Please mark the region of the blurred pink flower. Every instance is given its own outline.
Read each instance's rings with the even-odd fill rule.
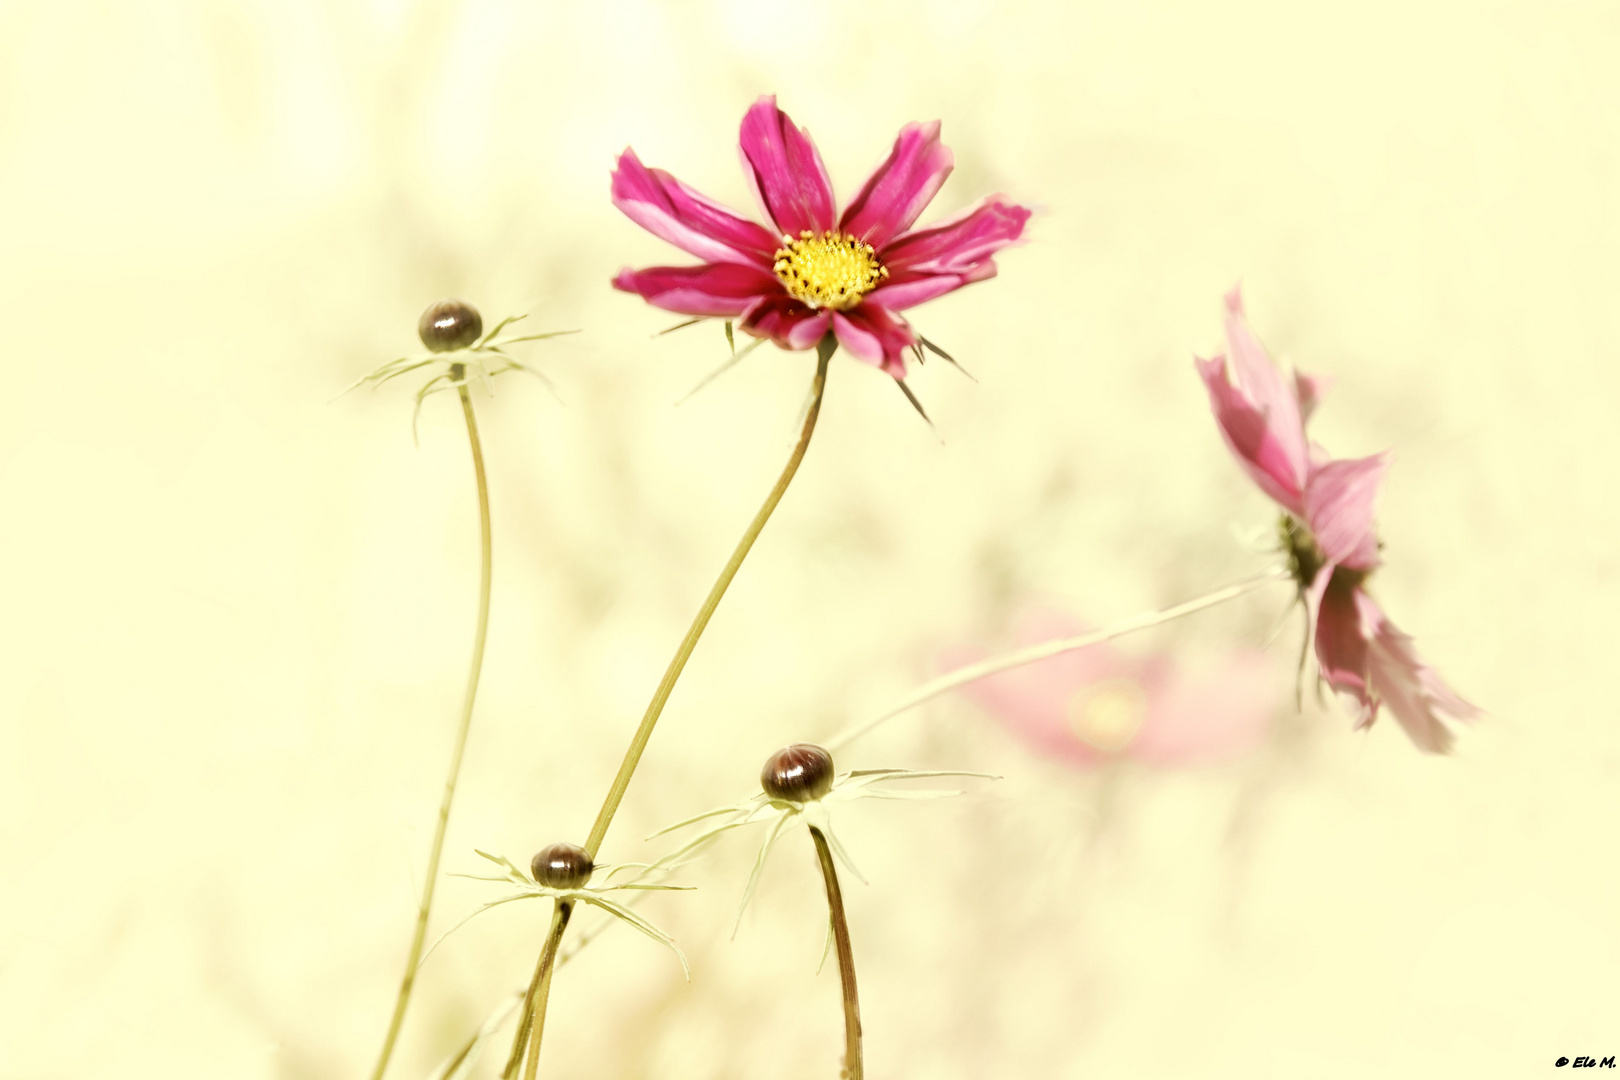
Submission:
[[[836,218],[831,183],[812,140],[766,96],[748,110],[741,124],[740,147],[744,172],[770,227],[741,218],[659,170],[645,167],[630,148],[620,155],[612,179],[612,200],[631,220],[703,261],[701,265],[621,270],[612,283],[659,307],[683,314],[735,319],[743,331],[789,349],[811,349],[830,331],[848,352],[900,379],[906,374],[902,350],[918,347],[919,338],[898,312],[996,274],[993,254],[1018,240],[1031,212],[996,194],[946,220],[926,228],[908,231],[951,172],[954,157],[939,139],[940,122],[906,124],[887,156]]]
[[[1088,768],[1116,758],[1129,758],[1160,767],[1196,766],[1235,758],[1260,744],[1280,696],[1278,675],[1266,654],[1257,649],[1235,649],[1211,670],[1190,670],[1165,651],[1134,658],[1104,643],[1057,655],[981,679],[962,687],[960,691],[1036,751]],[[1026,612],[1015,630],[1015,647],[1078,635],[1089,629],[1066,614],[1049,609]],[[983,659],[984,651],[960,646],[941,655],[942,669],[947,671]]]
[[[1305,425],[1329,382],[1296,373],[1287,380],[1247,325],[1238,288],[1227,295],[1226,334],[1238,383],[1229,382],[1226,356],[1195,361],[1224,440],[1245,471],[1285,512],[1281,529],[1290,565],[1306,604],[1321,677],[1351,705],[1360,729],[1372,724],[1381,705],[1387,705],[1416,745],[1429,752],[1445,752],[1453,739],[1439,718],[1469,719],[1480,711],[1457,695],[1416,653],[1411,639],[1396,628],[1365,589],[1366,580],[1381,562],[1373,511],[1389,457],[1388,453],[1357,459],[1334,459],[1306,438]]]

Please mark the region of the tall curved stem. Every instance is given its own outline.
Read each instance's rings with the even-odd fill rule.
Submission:
[[[584,846],[594,860],[665,705],[698,642],[747,555],[789,487],[808,449],[821,409],[829,362],[838,345],[830,333],[817,344],[817,366],[799,439],[777,481],[728,560],[677,649],[638,726]],[[527,1080],[533,1080],[541,1029],[534,1016],[544,1016],[552,969],[567,919],[554,919],[531,984],[530,1001],[523,1014],[506,1073],[507,1080],[515,1076],[515,1064],[522,1056],[522,1041],[529,1041]]]
[[[481,544],[481,570],[478,607],[473,653],[449,769],[442,796],[412,940],[395,1007],[380,1055],[372,1072],[370,1080],[382,1080],[396,1044],[411,997],[423,950],[449,817],[468,738],[487,640],[492,572],[492,547],[489,496],[483,454],[473,407],[467,386],[463,382],[458,388],[469,439],[477,491]]]
[[[811,389],[811,397],[798,441],[781,475],[725,565],[675,653],[647,708],[587,839],[585,849],[594,859],[625,793],[654,728],[680,675],[733,579],[795,476],[808,448],[820,411],[829,361],[837,347],[835,339],[830,334],[817,345],[818,362]]]
[[[825,883],[832,929],[838,958],[845,1018],[846,1040],[845,1062],[842,1077],[846,1080],[863,1080],[862,1033],[852,947],[835,865],[827,841],[820,830],[812,826],[809,832],[815,847]]]

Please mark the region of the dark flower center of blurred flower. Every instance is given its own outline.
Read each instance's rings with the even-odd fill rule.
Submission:
[[[775,252],[774,271],[790,295],[812,308],[843,310],[853,307],[869,292],[888,276],[889,272],[876,258],[875,249],[855,236],[829,230],[819,235],[804,229],[797,240],[784,236],[784,246]]]
[[[1066,711],[1070,729],[1081,742],[1104,753],[1116,753],[1126,748],[1140,731],[1146,716],[1147,697],[1141,686],[1132,679],[1120,678],[1100,681],[1082,689],[1071,698]]]
[[[1326,561],[1321,549],[1307,528],[1286,513],[1278,524],[1284,550],[1288,557],[1290,573],[1302,592],[1309,589]],[[1327,587],[1336,593],[1343,591],[1352,591],[1364,583],[1370,574],[1370,570],[1336,566]]]
[[[1279,531],[1284,550],[1288,557],[1290,573],[1302,591],[1309,588],[1325,560],[1311,533],[1290,515],[1284,514],[1279,521]]]

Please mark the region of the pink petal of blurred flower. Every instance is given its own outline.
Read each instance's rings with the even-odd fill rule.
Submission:
[[[1374,506],[1390,458],[1388,452],[1359,459],[1330,460],[1312,468],[1304,496],[1304,518],[1324,557],[1330,562],[1356,570],[1371,570],[1379,563],[1378,545],[1374,524]]]
[[[1441,714],[1460,720],[1474,719],[1481,714],[1479,709],[1456,694],[1433,668],[1423,663],[1416,651],[1413,640],[1394,626],[1371,597],[1364,592],[1357,592],[1357,600],[1364,628],[1370,631],[1369,674],[1374,692],[1390,709],[1415,744],[1428,752],[1443,753],[1449,748],[1452,736],[1438,718]]]
[[[1296,395],[1299,403],[1299,408],[1302,424],[1308,423],[1318,403],[1335,381],[1333,377],[1323,376],[1312,377],[1296,371],[1295,376]]]
[[[1296,378],[1290,386],[1245,322],[1240,291],[1235,287],[1227,296],[1226,334],[1237,382],[1229,381],[1227,360],[1223,356],[1196,361],[1224,440],[1238,461],[1260,488],[1291,514],[1301,516],[1309,463],[1303,415],[1314,408],[1322,384],[1317,380]],[[1302,394],[1309,394],[1307,405]]]
[[[1376,716],[1377,699],[1369,680],[1370,649],[1368,630],[1363,624],[1358,599],[1360,588],[1342,577],[1335,581],[1334,567],[1324,567],[1312,589],[1315,633],[1314,642],[1320,676],[1333,689],[1346,697],[1353,708],[1357,728],[1369,726]]]
[[[1261,745],[1280,699],[1278,675],[1272,660],[1260,649],[1236,648],[1222,656],[1220,664],[1209,671],[1190,670],[1175,664],[1150,696],[1150,711],[1139,735],[1129,748],[1130,756],[1159,766],[1185,766],[1214,763],[1239,757]]]
[[[1304,426],[1330,381],[1295,373],[1290,387],[1244,323],[1241,297],[1235,288],[1227,297],[1226,333],[1239,371],[1239,387],[1229,383],[1224,358],[1194,361],[1209,393],[1217,424],[1230,450],[1258,486],[1284,508],[1286,545],[1307,614],[1321,678],[1352,707],[1358,729],[1372,725],[1381,706],[1387,704],[1414,743],[1426,752],[1445,752],[1452,738],[1439,718],[1470,719],[1480,711],[1456,694],[1417,655],[1411,639],[1395,628],[1365,589],[1367,577],[1381,561],[1374,519],[1375,502],[1390,458],[1387,453],[1356,459],[1333,459],[1324,449],[1305,440]]]
[[[1099,763],[1108,756],[1076,737],[1069,721],[1069,707],[1076,691],[1120,675],[1126,670],[1122,657],[1110,646],[1102,644],[1069,652],[981,679],[962,687],[961,693],[1035,748],[1084,766]],[[1012,638],[1015,648],[1082,634],[1088,628],[1064,613],[1044,609],[1025,613],[1018,621]],[[941,671],[950,671],[985,658],[984,649],[959,646],[940,654]]]
[[[1019,241],[1031,212],[997,195],[935,226],[908,232],[952,170],[952,154],[939,140],[939,122],[905,125],[889,154],[837,216],[831,184],[812,138],[776,106],[774,97],[762,97],[747,112],[740,127],[739,144],[745,175],[771,228],[746,221],[657,169],[649,169],[627,148],[613,172],[612,195],[615,205],[644,228],[706,262],[702,267],[621,271],[612,284],[664,309],[692,315],[734,318],[743,331],[793,350],[812,348],[829,331],[849,353],[901,379],[906,374],[904,352],[919,339],[898,312],[996,274],[993,254]]]
[[[1128,657],[1106,644],[1098,644],[999,673],[964,686],[961,692],[1034,750],[1086,768],[1120,756],[1159,766],[1191,766],[1229,759],[1255,747],[1263,736],[1279,697],[1277,676],[1268,659],[1257,650],[1238,650],[1224,657],[1220,667],[1207,671],[1189,671],[1169,653],[1155,653],[1143,658]],[[1025,614],[1014,637],[1018,647],[1084,634],[1086,626],[1062,613],[1045,610]],[[983,658],[982,650],[960,648],[943,653],[940,664],[946,671]]]
[[[1380,707],[1386,704],[1416,746],[1428,753],[1445,753],[1454,739],[1442,723],[1441,716],[1465,721],[1481,715],[1479,709],[1456,694],[1417,654],[1413,640],[1393,625],[1373,598],[1361,588],[1356,575],[1335,578],[1321,595],[1315,645],[1324,682],[1341,694],[1356,714],[1357,729],[1372,725]]]

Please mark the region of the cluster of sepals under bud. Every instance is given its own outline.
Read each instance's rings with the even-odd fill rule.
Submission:
[[[684,395],[677,404],[689,399],[729,370],[770,339],[755,337],[740,349],[737,346],[734,320],[723,320],[723,328],[730,355],[721,365],[705,376]],[[943,359],[972,381],[978,382],[950,353],[919,333],[916,342],[906,348],[920,365],[925,364],[927,355],[931,353]],[[921,403],[903,380],[896,382],[903,394],[916,412],[927,422],[932,423]],[[709,320],[700,317],[683,321],[660,332],[665,335]]]
[[[691,887],[646,882],[647,877],[667,874],[695,861],[726,832],[752,823],[772,821],[743,892],[733,929],[733,936],[753,894],[771,849],[789,827],[799,822],[821,830],[840,863],[865,884],[865,880],[831,826],[830,806],[865,798],[922,801],[962,795],[959,790],[891,790],[875,785],[896,781],[951,777],[1000,779],[993,774],[953,770],[914,771],[901,769],[852,770],[834,777],[831,755],[812,744],[795,744],[773,755],[764,766],[762,791],[736,804],[709,810],[666,827],[648,836],[649,841],[706,820],[710,824],[675,850],[649,863],[626,863],[613,866],[591,865],[581,848],[557,843],[537,853],[527,876],[506,858],[479,850],[475,853],[502,868],[501,876],[462,874],[456,876],[516,885],[521,891],[486,903],[442,935],[440,941],[479,913],[512,901],[538,896],[595,905],[680,953],[673,940],[616,901],[605,899],[602,894],[619,890],[658,891],[690,891]],[[559,849],[570,849],[585,859],[584,873],[569,881],[557,873]],[[585,884],[595,871],[608,870],[604,884],[592,887]],[[608,883],[618,873],[633,873],[633,877],[615,884]]]
[[[412,434],[416,438],[418,420],[425,399],[434,393],[455,390],[477,379],[493,394],[493,378],[510,371],[520,371],[536,377],[555,395],[555,387],[543,373],[519,360],[504,350],[514,344],[572,334],[578,330],[566,330],[515,336],[502,336],[506,329],[528,316],[520,315],[506,317],[484,334],[478,310],[459,300],[446,300],[429,307],[420,318],[419,335],[429,352],[393,359],[360,378],[343,391],[344,395],[364,384],[376,387],[407,374],[426,369],[441,368],[416,391],[412,419]]]
[[[464,874],[454,876],[513,885],[518,891],[485,903],[440,937],[440,941],[477,915],[498,906],[523,899],[544,898],[560,902],[588,904],[604,911],[672,950],[679,959],[686,977],[690,981],[690,969],[686,958],[673,939],[620,901],[610,898],[607,894],[624,891],[689,891],[691,887],[642,881],[651,868],[644,864],[594,865],[583,850],[573,845],[555,844],[537,853],[527,874],[505,857],[478,850],[476,854],[495,864],[502,872],[499,876]],[[639,871],[631,879],[615,883],[612,877],[623,871]],[[601,884],[589,885],[590,877],[603,870],[607,871]],[[555,857],[578,854],[571,859]]]
[[[948,777],[1000,779],[993,774],[951,770],[914,771],[899,769],[854,770],[835,776],[831,754],[817,745],[796,743],[770,756],[761,772],[761,792],[738,803],[699,814],[652,833],[649,841],[706,820],[711,823],[675,850],[649,863],[593,864],[584,850],[570,844],[553,844],[535,854],[528,875],[506,858],[479,850],[475,853],[500,867],[501,875],[458,874],[454,876],[513,885],[518,891],[484,903],[445,932],[428,952],[480,913],[517,900],[541,898],[592,905],[675,951],[690,980],[688,962],[673,939],[630,909],[638,895],[621,902],[604,895],[611,892],[690,891],[692,887],[650,882],[697,860],[727,831],[768,820],[770,825],[745,887],[731,933],[735,936],[774,845],[792,825],[801,823],[821,831],[840,864],[865,884],[865,880],[832,828],[830,806],[861,799],[932,800],[964,794],[958,790],[895,790],[876,787],[887,782]],[[520,993],[496,1009],[470,1043],[434,1075],[441,1080],[462,1076],[487,1041],[523,999]],[[597,935],[590,932],[562,960],[569,959]],[[821,960],[824,964],[833,940],[830,924]],[[587,882],[599,871],[607,871],[603,883],[592,887]],[[611,879],[622,872],[633,875],[615,884]]]
[[[764,790],[740,802],[701,813],[671,825],[651,835],[648,840],[703,822],[709,823],[682,846],[649,864],[646,871],[671,871],[695,860],[724,834],[736,828],[765,821],[770,823],[745,887],[732,928],[735,935],[773,846],[789,827],[801,823],[821,831],[839,862],[860,881],[866,882],[832,827],[830,807],[864,798],[896,800],[931,800],[963,794],[956,790],[895,790],[876,787],[887,782],[947,777],[999,778],[988,773],[949,770],[915,771],[899,769],[854,770],[834,776],[831,757],[823,748],[797,743],[771,757],[761,778]]]

